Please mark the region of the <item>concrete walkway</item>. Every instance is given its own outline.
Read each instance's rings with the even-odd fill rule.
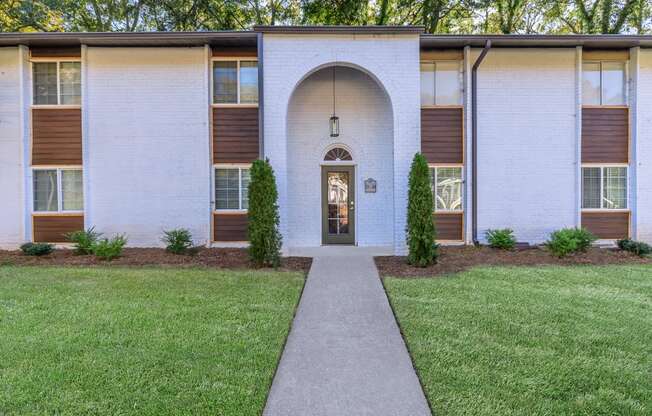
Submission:
[[[373,415],[410,416],[430,415],[430,411],[381,283],[373,259],[369,256],[350,256],[346,257],[318,257],[314,259],[292,328],[276,374],[264,412],[265,416]]]

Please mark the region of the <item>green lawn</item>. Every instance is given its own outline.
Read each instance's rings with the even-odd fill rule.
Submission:
[[[261,413],[304,280],[300,273],[242,272],[192,269],[82,268],[0,267],[0,415],[60,414],[127,415],[256,415]]]
[[[430,279],[385,279],[385,285],[427,395],[436,415],[651,415],[652,409],[652,266],[619,266],[615,267],[592,267],[480,268],[450,277]]]

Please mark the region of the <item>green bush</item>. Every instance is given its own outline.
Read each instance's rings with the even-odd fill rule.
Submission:
[[[127,242],[127,238],[123,235],[117,235],[111,239],[104,239],[100,240],[94,245],[93,250],[95,256],[103,260],[109,261],[113,259],[121,256],[123,249]]]
[[[596,237],[587,230],[582,228],[565,228],[551,233],[550,238],[546,243],[546,245],[551,252],[558,257],[562,257],[579,252],[583,252],[587,250],[596,239]]]
[[[95,231],[94,226],[86,230],[81,230],[66,234],[66,238],[71,242],[75,244],[74,249],[74,253],[78,255],[86,255],[93,254],[93,250],[94,246],[99,239],[103,234]]]
[[[52,244],[44,243],[33,243],[29,242],[20,246],[20,248],[25,255],[34,256],[41,256],[49,254],[53,251],[54,247]]]
[[[639,256],[643,257],[652,254],[652,246],[646,243],[632,240],[630,239],[622,239],[617,241],[617,245],[621,250],[628,251]]]
[[[414,266],[425,267],[436,262],[437,254],[437,247],[435,243],[435,227],[433,219],[433,198],[429,168],[425,158],[421,153],[416,153],[412,163],[409,178],[407,217],[407,228],[408,262]]]
[[[274,173],[269,160],[255,160],[250,171],[250,181],[248,189],[248,236],[250,244],[249,251],[251,260],[257,265],[277,267],[280,263],[280,253],[282,238],[278,229],[279,225],[279,216],[277,200],[278,196]]]
[[[507,228],[503,229],[491,229],[487,230],[485,234],[488,241],[490,247],[500,249],[507,250],[511,250],[515,248],[516,242],[516,238],[514,237],[513,230]]]
[[[176,254],[188,254],[192,252],[193,246],[192,237],[191,232],[187,229],[179,228],[181,229],[163,230],[164,235],[162,240],[166,245],[166,251]]]

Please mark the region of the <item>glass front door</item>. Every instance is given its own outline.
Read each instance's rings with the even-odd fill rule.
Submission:
[[[322,238],[323,244],[354,244],[355,240],[354,233],[354,206],[354,166],[322,166]]]

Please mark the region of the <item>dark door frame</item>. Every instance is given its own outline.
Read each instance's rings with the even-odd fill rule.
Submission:
[[[322,165],[321,170],[321,191],[322,245],[355,245],[356,241],[355,236],[355,179],[355,165],[351,164],[335,164],[331,165]],[[349,233],[342,235],[328,235],[328,209],[327,205],[328,195],[327,172],[347,172],[349,176],[348,202],[349,208]]]

